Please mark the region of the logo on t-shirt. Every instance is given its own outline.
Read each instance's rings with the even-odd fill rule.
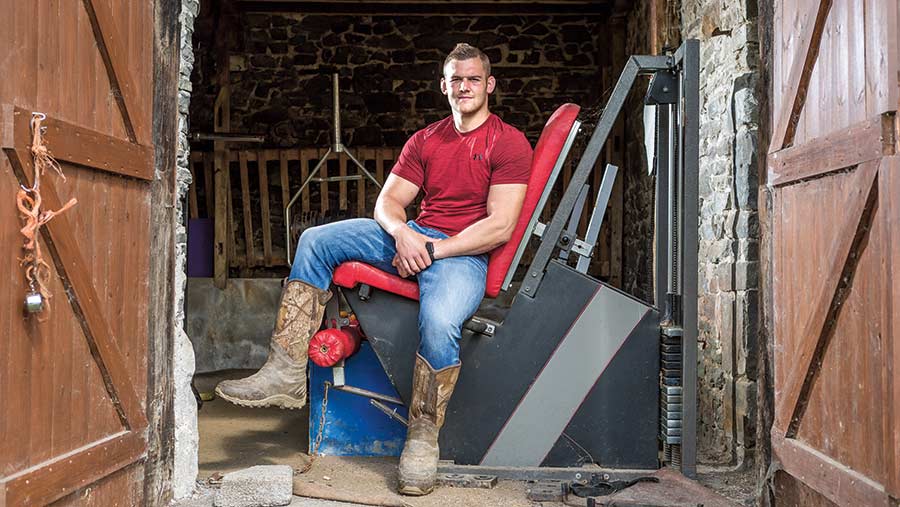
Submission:
[[[473,160],[481,161],[485,159],[484,158],[483,154],[474,154],[473,156]]]

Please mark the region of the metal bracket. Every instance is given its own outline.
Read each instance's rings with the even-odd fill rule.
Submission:
[[[680,95],[679,92],[679,84],[677,75],[669,70],[655,73],[650,83],[645,99],[644,103],[648,105],[676,104]]]
[[[487,475],[459,474],[448,474],[438,474],[437,479],[438,484],[444,486],[485,489],[491,489],[497,485],[497,476]]]
[[[333,387],[337,388],[345,385],[345,375],[344,362],[342,359],[340,362],[335,364],[332,368],[333,380]]]

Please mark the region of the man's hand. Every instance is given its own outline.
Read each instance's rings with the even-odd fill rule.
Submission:
[[[436,242],[436,240],[417,232],[405,225],[395,231],[394,236],[397,253],[392,261],[392,265],[397,269],[401,277],[406,278],[414,275],[429,267],[432,263],[425,245],[428,242]]]

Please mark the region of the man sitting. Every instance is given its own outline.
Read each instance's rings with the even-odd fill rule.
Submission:
[[[299,408],[306,404],[306,375],[308,342],[321,324],[334,268],[347,261],[360,261],[405,278],[415,276],[419,284],[420,302],[418,325],[420,340],[414,371],[407,438],[400,460],[399,489],[402,494],[425,495],[433,490],[439,456],[438,434],[460,370],[459,343],[463,323],[475,313],[484,295],[489,252],[508,241],[517,222],[526,191],[533,150],[524,135],[489,111],[488,97],[497,85],[485,53],[467,44],[458,44],[445,60],[440,86],[450,105],[453,114],[415,133],[406,143],[377,200],[373,219],[351,219],[307,229],[301,236],[283,296],[267,362],[257,373],[245,379],[220,382],[215,391],[220,397],[241,406]],[[421,189],[424,193],[420,216],[407,223],[405,209],[415,199]]]

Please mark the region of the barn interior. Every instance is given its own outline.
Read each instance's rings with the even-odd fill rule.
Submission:
[[[356,166],[356,159],[379,183],[383,182],[405,141],[415,131],[446,116],[450,110],[438,87],[443,58],[457,42],[467,42],[486,51],[499,85],[491,98],[491,111],[524,132],[533,146],[551,112],[567,101],[581,106],[584,125],[541,218],[549,220],[629,55],[670,53],[681,42],[675,2],[572,1],[558,2],[390,2],[222,1],[201,3],[194,27],[189,115],[191,184],[186,197],[187,246],[186,327],[196,358],[194,386],[203,403],[199,415],[199,479],[262,463],[286,463],[300,469],[307,463],[309,412],[240,408],[212,396],[216,381],[247,375],[265,362],[283,280],[289,271],[288,251],[305,228],[346,218],[371,216],[379,187]],[[588,273],[639,299],[653,302],[654,179],[648,174],[643,127],[643,93],[649,80],[643,78],[628,99],[589,180],[589,203],[597,195],[607,162],[620,167]],[[510,304],[514,289],[495,300],[485,300],[483,311]],[[585,206],[577,232],[583,237],[588,225],[590,206]],[[534,252],[533,243],[519,265],[526,266]],[[216,179],[216,164],[227,168],[227,176]],[[329,154],[338,142],[345,151]],[[224,239],[224,248],[216,248],[218,238]]]

